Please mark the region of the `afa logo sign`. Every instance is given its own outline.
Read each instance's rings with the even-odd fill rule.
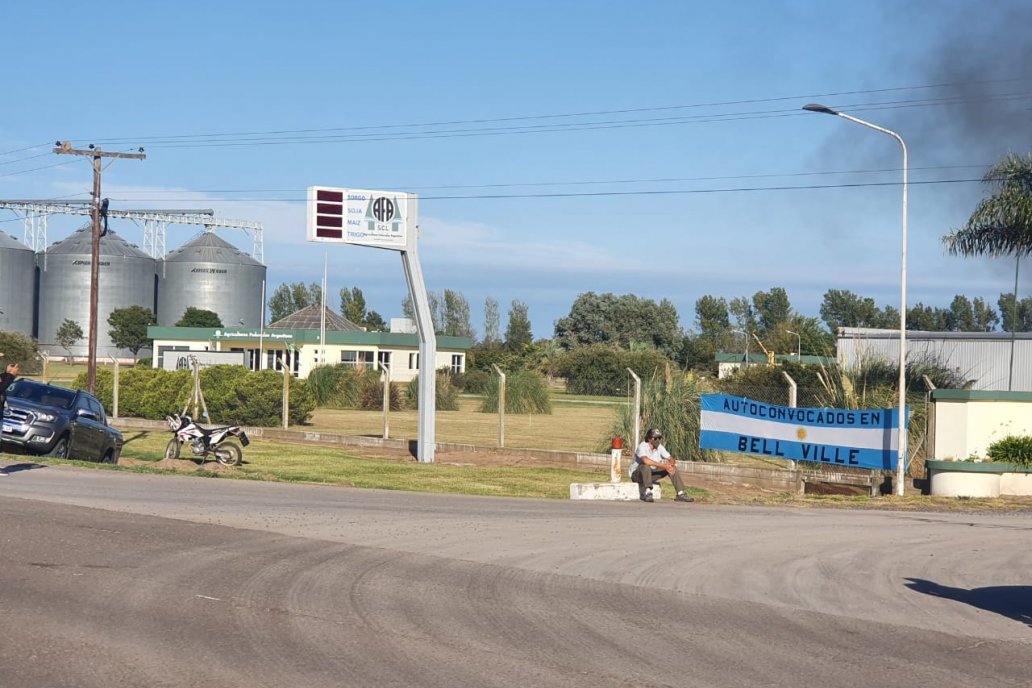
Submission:
[[[367,232],[374,235],[388,233],[392,235],[397,235],[401,233],[401,227],[403,220],[400,214],[399,205],[396,198],[391,198],[384,196],[370,197],[367,205],[365,217],[367,224]]]

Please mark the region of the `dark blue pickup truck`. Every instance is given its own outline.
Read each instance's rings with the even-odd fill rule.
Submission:
[[[2,448],[6,451],[15,448],[30,453],[56,457],[116,463],[123,444],[123,437],[120,431],[108,425],[105,410],[99,401],[91,394],[26,379],[19,379],[10,386],[7,392],[7,406],[2,417]]]

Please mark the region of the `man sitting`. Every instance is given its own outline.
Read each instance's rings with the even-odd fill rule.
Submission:
[[[647,430],[644,441],[635,449],[635,461],[631,464],[629,472],[632,481],[641,485],[641,499],[646,502],[653,502],[652,487],[654,481],[669,476],[676,490],[674,501],[683,502],[694,502],[693,498],[686,494],[685,488],[676,466],[676,460],[661,443],[662,435],[660,429],[655,428]]]

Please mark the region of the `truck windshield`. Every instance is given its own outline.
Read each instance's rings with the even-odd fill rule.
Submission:
[[[8,399],[18,399],[69,410],[76,396],[74,391],[52,386],[47,386],[20,380],[12,384],[7,393]]]

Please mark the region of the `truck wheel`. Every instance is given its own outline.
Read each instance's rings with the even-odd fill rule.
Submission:
[[[229,466],[234,466],[239,465],[242,461],[242,446],[234,439],[226,439],[213,450],[219,464]]]
[[[51,450],[47,454],[46,456],[63,459],[68,459],[68,439],[67,435],[63,435],[57,442]]]
[[[109,449],[103,457],[101,462],[107,464],[117,464],[117,460],[114,449]]]
[[[164,456],[165,459],[176,459],[180,458],[181,443],[177,439],[173,438],[167,445],[165,449]]]

